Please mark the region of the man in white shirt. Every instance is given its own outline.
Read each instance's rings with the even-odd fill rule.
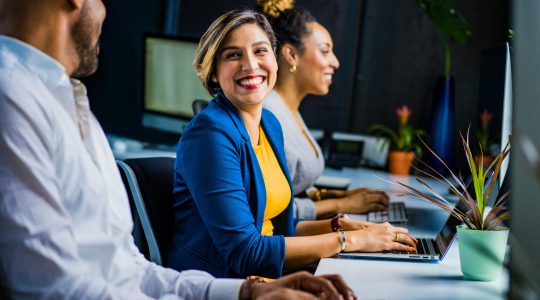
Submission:
[[[288,298],[309,298],[322,293],[336,300],[340,295],[350,298],[356,297],[339,276],[314,277],[303,272],[268,283],[260,283],[250,280],[215,279],[205,272],[195,271],[178,272],[163,268],[147,261],[138,251],[131,236],[132,224],[128,200],[112,154],[99,124],[91,112],[84,85],[71,77],[80,77],[92,74],[97,68],[98,40],[105,14],[105,8],[101,0],[0,0],[0,285],[12,298],[79,299],[141,299],[166,297],[192,299],[238,299],[283,297]]]

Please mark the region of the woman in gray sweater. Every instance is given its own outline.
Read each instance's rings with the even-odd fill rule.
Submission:
[[[333,73],[340,65],[332,49],[333,45],[330,34],[308,11],[292,6],[292,1],[271,1],[259,0],[258,7],[269,18],[278,39],[278,63],[279,67],[277,83],[265,102],[265,107],[274,113],[280,122],[283,130],[287,161],[295,192],[295,217],[306,219],[327,218],[339,213],[366,213],[373,210],[387,210],[389,199],[385,192],[363,188],[346,191],[317,189],[313,185],[324,169],[324,159],[320,148],[309,132],[298,110],[302,100],[307,94],[326,95],[332,82]]]

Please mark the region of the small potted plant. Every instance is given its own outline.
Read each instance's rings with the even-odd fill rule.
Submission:
[[[391,149],[388,160],[390,174],[408,175],[416,153],[418,157],[422,157],[422,147],[414,141],[416,136],[425,136],[425,131],[420,129],[414,128],[412,125],[408,124],[409,118],[412,112],[406,105],[405,105],[395,110],[399,120],[397,131],[386,126],[379,124],[374,124],[368,128],[368,132],[386,135],[391,139]]]
[[[452,192],[457,196],[465,209],[454,208],[452,204],[439,194],[434,191],[422,178],[415,177],[417,181],[428,188],[429,192],[423,192],[404,183],[397,182],[404,190],[406,195],[427,200],[448,212],[464,223],[458,227],[458,240],[460,255],[461,269],[466,279],[489,281],[496,280],[501,271],[505,253],[509,229],[500,225],[509,217],[509,213],[504,205],[509,193],[499,196],[490,210],[486,209],[491,194],[498,178],[502,163],[509,153],[510,149],[509,143],[502,149],[487,168],[476,165],[469,145],[469,138],[468,133],[466,139],[460,134],[463,146],[471,174],[474,191],[471,195],[467,190],[466,185],[461,177],[454,174],[440,157],[436,154],[426,145],[427,149],[445,166],[456,183],[454,183],[424,163],[432,172],[418,170],[423,174],[447,185]]]
[[[480,128],[476,131],[476,136],[479,146],[477,153],[474,157],[474,162],[478,167],[481,160],[484,165],[490,165],[493,160],[493,156],[489,153],[491,141],[490,138],[489,125],[492,118],[492,113],[487,110],[483,110],[480,116],[481,124]]]

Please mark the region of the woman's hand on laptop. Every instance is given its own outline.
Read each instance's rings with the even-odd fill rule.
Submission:
[[[370,252],[393,251],[405,251],[414,252],[416,248],[417,239],[410,236],[407,229],[393,226],[388,223],[376,224],[371,223],[368,227],[360,230],[351,231],[347,231],[347,243],[345,249],[348,252]]]

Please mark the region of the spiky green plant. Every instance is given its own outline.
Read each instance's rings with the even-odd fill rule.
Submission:
[[[487,204],[496,182],[499,175],[502,163],[509,153],[510,149],[510,143],[509,141],[486,169],[480,164],[476,167],[469,144],[469,130],[465,139],[460,132],[460,135],[462,143],[472,177],[472,182],[474,189],[474,196],[469,193],[462,177],[456,175],[438,155],[421,140],[424,145],[444,166],[449,171],[450,175],[456,183],[455,184],[424,162],[419,160],[430,171],[424,171],[417,168],[419,172],[445,185],[456,195],[466,208],[466,211],[459,210],[431,187],[422,178],[414,177],[418,182],[427,188],[430,192],[423,192],[407,184],[397,181],[404,191],[404,195],[426,200],[434,204],[448,212],[461,221],[469,228],[475,230],[495,230],[501,223],[509,218],[509,213],[507,209],[504,205],[508,197],[508,192],[497,199],[489,213],[485,214]],[[481,156],[480,162],[484,161],[482,151]]]

